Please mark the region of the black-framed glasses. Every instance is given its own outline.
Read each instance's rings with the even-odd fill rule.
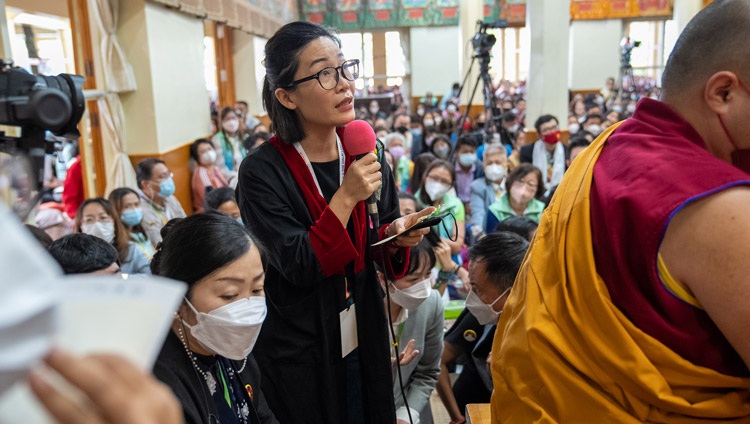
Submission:
[[[349,81],[354,81],[359,75],[359,59],[352,59],[347,61],[346,61],[337,67],[328,67],[324,68],[315,74],[294,81],[285,89],[291,89],[304,82],[317,79],[321,87],[326,90],[330,90],[336,87],[339,82],[339,75],[343,76],[343,78]]]

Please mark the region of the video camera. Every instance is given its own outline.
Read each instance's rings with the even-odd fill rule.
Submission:
[[[633,48],[640,47],[641,41],[631,41],[630,37],[624,37],[621,41],[620,45],[621,57],[621,67],[626,68],[631,68],[631,56]]]
[[[478,19],[477,24],[477,32],[472,39],[472,44],[474,51],[474,55],[479,57],[488,56],[491,49],[497,41],[496,37],[492,34],[487,34],[487,29],[499,29],[507,27],[507,20],[497,20],[492,23],[486,23]]]
[[[33,207],[37,190],[42,187],[44,174],[44,155],[54,151],[56,143],[53,137],[47,142],[45,135],[47,131],[66,138],[76,138],[80,136],[77,126],[85,110],[85,100],[83,92],[84,77],[78,75],[62,74],[55,76],[35,76],[18,67],[13,67],[12,62],[0,61],[0,160],[0,177],[5,177],[4,189],[14,190],[18,193],[12,198],[19,200],[19,205],[14,205],[14,209]],[[15,210],[21,216],[28,214],[26,210]],[[27,160],[31,161],[28,166],[20,164]]]

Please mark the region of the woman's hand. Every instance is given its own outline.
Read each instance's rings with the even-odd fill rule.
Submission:
[[[411,339],[407,344],[403,351],[399,355],[399,365],[404,366],[410,363],[414,359],[418,356],[419,350],[414,350],[415,339]],[[393,364],[397,363],[396,362],[396,358],[392,356],[391,359]]]
[[[452,271],[456,265],[453,261],[451,255],[451,248],[445,240],[441,238],[440,242],[434,249],[435,256],[441,266],[442,270],[448,272]]]
[[[418,223],[421,218],[426,217],[433,213],[436,209],[433,207],[429,207],[420,211],[398,218],[391,223],[386,232],[386,236],[390,236],[397,234]],[[421,228],[423,229],[414,230],[395,239],[394,244],[399,247],[413,247],[420,243],[423,237],[423,236],[429,233],[429,228]]]
[[[87,401],[75,400],[54,388],[40,375],[32,372],[29,381],[32,390],[37,398],[58,422],[64,424],[73,423],[96,424],[180,424],[184,421],[180,404],[169,388],[149,374],[144,372],[122,357],[102,354],[78,357],[56,349],[45,358],[45,363],[88,397]]]
[[[361,158],[352,162],[344,177],[343,181],[339,190],[351,201],[352,209],[357,202],[368,199],[382,184],[381,178],[383,174],[380,172],[381,166],[374,153],[369,153]]]

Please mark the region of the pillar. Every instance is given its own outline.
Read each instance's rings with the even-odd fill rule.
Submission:
[[[551,114],[557,117],[563,130],[567,125],[568,103],[569,41],[570,0],[528,0],[527,5],[527,13],[526,24],[530,31],[530,45],[531,49],[529,71],[527,83],[527,113],[526,123],[530,128],[536,119],[543,114]]]

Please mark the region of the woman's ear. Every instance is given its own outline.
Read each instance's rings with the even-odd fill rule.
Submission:
[[[281,105],[290,110],[294,110],[298,107],[294,101],[290,92],[282,88],[277,88],[274,92],[275,97],[281,104]]]

